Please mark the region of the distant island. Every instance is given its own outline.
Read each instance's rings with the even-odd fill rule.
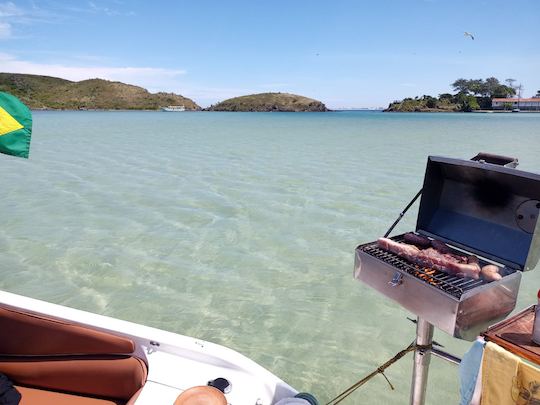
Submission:
[[[26,74],[0,73],[0,90],[12,94],[20,99],[31,109],[77,110],[81,109],[118,110],[157,110],[161,107],[170,105],[183,106],[187,110],[200,110],[201,108],[191,99],[172,93],[150,93],[144,88],[132,85],[100,79],[92,79],[76,82],[54,77]]]
[[[515,79],[506,79],[507,85],[502,84],[496,77],[490,77],[485,80],[481,79],[458,79],[451,85],[456,93],[454,94],[446,93],[440,94],[437,98],[426,94],[420,97],[408,98],[390,103],[388,108],[383,111],[390,112],[469,112],[477,110],[492,110],[492,98],[503,98],[515,96],[517,91],[521,92],[521,85],[514,86]]]
[[[204,110],[192,100],[179,94],[162,92],[152,93],[142,87],[98,78],[79,81],[72,81],[55,77],[13,73],[0,73],[0,91],[7,92],[17,97],[32,109],[55,110],[158,110],[163,107],[176,106],[176,111],[199,111]],[[530,99],[521,99],[522,85],[514,85],[515,79],[506,79],[504,84],[494,77],[484,79],[458,79],[451,85],[456,93],[444,93],[437,96],[425,95],[407,98],[390,103],[384,112],[469,112],[479,110],[490,111],[494,110],[519,111],[521,106],[523,110],[538,110],[539,105],[536,100],[540,100],[540,90]],[[228,99],[208,107],[203,111],[252,112],[322,112],[331,111],[321,101],[295,94],[275,92],[246,95]]]
[[[213,105],[205,110],[212,111],[245,112],[325,112],[329,110],[323,103],[317,100],[298,95],[286,93],[262,93],[232,98]]]

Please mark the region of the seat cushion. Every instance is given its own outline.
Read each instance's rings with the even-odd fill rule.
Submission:
[[[91,396],[110,398],[116,398],[127,402],[144,384],[147,376],[146,364],[138,358],[125,356],[109,356],[100,358],[91,358],[87,357],[77,358],[9,357],[0,357],[0,371],[16,384],[42,388],[46,390],[68,392]]]
[[[19,405],[119,405],[124,403],[103,399],[99,399],[70,394],[44,390],[18,386],[14,386],[18,390],[22,397],[21,401]]]
[[[81,354],[85,355],[94,354],[132,354],[135,348],[133,341],[129,339],[98,331],[71,323],[28,312],[13,309],[0,306],[0,331],[2,331],[2,338],[0,342],[0,355],[12,355],[25,356],[38,355],[42,356],[53,355],[74,355]]]

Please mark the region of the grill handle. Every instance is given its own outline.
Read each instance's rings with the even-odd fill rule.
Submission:
[[[391,281],[388,282],[389,285],[393,287],[396,287],[402,284],[403,275],[399,272],[395,272]]]
[[[488,163],[502,166],[506,167],[513,168],[517,167],[519,163],[517,158],[499,155],[481,152],[474,157],[470,159],[482,163]]]

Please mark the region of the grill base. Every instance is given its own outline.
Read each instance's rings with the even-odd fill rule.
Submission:
[[[414,353],[414,358],[410,398],[410,405],[424,405],[426,396],[428,376],[429,366],[431,358],[431,350],[416,350]],[[416,339],[416,345],[431,345],[433,340],[434,327],[423,319],[419,317],[417,318]]]

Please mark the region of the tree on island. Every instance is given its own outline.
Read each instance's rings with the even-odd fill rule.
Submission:
[[[477,100],[477,98],[472,95],[469,95],[461,93],[458,97],[458,104],[460,111],[465,112],[469,112],[480,109],[480,106]]]
[[[515,89],[514,83],[516,82],[516,79],[510,78],[506,79],[505,80],[505,81],[508,85],[510,87],[514,89]]]
[[[513,108],[513,103],[509,102],[505,102],[504,104],[503,102],[503,109],[506,110],[512,110]]]
[[[452,83],[453,89],[459,93],[457,94],[471,95],[476,97],[479,108],[490,108],[492,99],[495,98],[505,98],[510,97],[516,94],[516,88],[504,85],[495,77],[490,77],[485,80],[481,79],[459,79]],[[507,79],[506,82],[512,84],[516,81],[513,79]]]
[[[456,93],[454,94],[446,93],[440,94],[438,98],[427,95],[421,97],[409,98],[394,102],[389,105],[387,111],[462,111],[467,112],[480,109],[490,109],[492,105],[492,98],[506,98],[515,96],[517,92],[521,93],[523,86],[515,86],[516,79],[506,79],[507,86],[494,77],[489,77],[486,79],[467,79],[461,78],[454,81],[451,85]],[[540,90],[537,95],[540,97]]]

